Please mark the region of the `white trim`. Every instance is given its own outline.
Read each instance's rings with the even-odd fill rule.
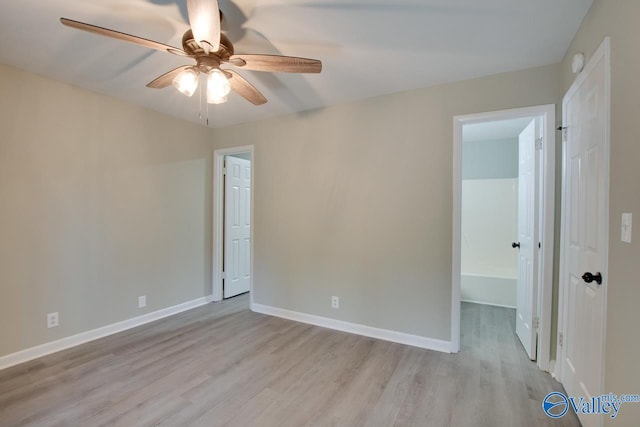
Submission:
[[[158,320],[207,304],[213,301],[211,297],[207,296],[162,309],[136,317],[91,330],[33,347],[0,357],[0,370],[16,365],[76,346],[101,338],[143,325]]]
[[[461,270],[461,231],[462,225],[461,220],[462,168],[462,122],[458,117],[454,117],[453,121],[454,125],[453,134],[454,134],[453,155],[453,210],[452,225],[453,229],[452,258],[452,288],[451,311],[451,349],[452,353],[458,353],[460,349],[461,317]]]
[[[551,334],[553,295],[553,278],[555,234],[556,155],[556,112],[555,105],[549,107],[542,116],[543,122],[544,138],[541,165],[542,178],[539,203],[540,203],[541,221],[539,231],[541,237],[542,253],[539,257],[539,268],[538,305],[537,315],[539,320],[538,327],[538,355],[537,364],[542,370],[549,372],[551,368],[550,362],[551,358]]]
[[[603,333],[600,353],[601,367],[600,389],[594,393],[604,393],[605,375],[607,299],[608,281],[610,206],[610,142],[611,98],[611,63],[610,59],[611,45],[610,37],[607,36],[589,60],[585,68],[578,76],[563,98],[563,119],[565,112],[565,100],[576,91],[603,56],[605,63],[605,106],[606,110],[605,125],[605,147],[604,151],[605,161],[604,167],[606,172],[604,198],[607,202],[607,209],[605,209],[605,236],[602,272],[604,279],[600,289],[603,293],[602,304],[602,329]],[[568,243],[567,232],[567,179],[566,175],[567,165],[566,144],[563,143],[562,176],[562,203],[559,278],[558,331],[563,333],[564,346],[560,346],[559,335],[557,339],[557,361],[554,373],[555,377],[561,382],[562,376],[562,365],[565,358],[566,340],[566,331],[568,310],[567,306],[568,302],[565,295],[567,285],[565,278],[566,263],[565,256]],[[602,417],[598,424],[603,424]]]
[[[550,368],[549,372],[552,377],[553,378],[557,381],[560,382],[560,378],[556,375],[556,360],[552,360],[554,359],[550,360]]]
[[[515,309],[518,307],[507,305],[498,304],[487,302],[470,300],[462,299],[459,301],[468,303],[484,305],[490,306],[504,308]]]
[[[214,157],[213,186],[213,225],[212,229],[213,235],[212,286],[212,295],[213,301],[221,301],[223,298],[223,280],[222,276],[223,256],[223,247],[224,241],[223,237],[224,183],[223,171],[224,165],[224,159],[226,155],[249,153],[251,157],[251,192],[250,213],[251,217],[250,222],[251,226],[250,235],[250,302],[253,303],[253,281],[254,273],[253,269],[254,251],[254,219],[255,157],[253,144],[244,146],[214,150]]]
[[[602,303],[603,307],[602,325],[603,335],[601,350],[601,390],[605,391],[605,374],[607,323],[607,307],[608,283],[609,273],[608,275],[610,232],[609,234],[610,216],[610,148],[611,144],[610,140],[611,126],[611,38],[607,36],[602,41],[605,59],[605,90],[606,94],[605,99],[606,110],[605,127],[605,168],[606,172],[605,185],[605,200],[607,200],[607,208],[605,211],[605,239],[604,248],[605,248],[603,269],[606,279],[603,283],[603,299]],[[602,417],[600,422],[602,426],[604,422]]]
[[[250,309],[255,312],[313,325],[326,328],[383,340],[446,353],[451,353],[451,342],[419,336],[347,322],[329,318],[297,312],[289,310],[253,303]]]
[[[468,124],[524,117],[543,117],[545,131],[545,138],[542,153],[543,157],[542,164],[543,183],[540,200],[543,213],[541,220],[542,232],[542,247],[544,255],[541,259],[542,274],[539,280],[539,294],[536,314],[539,318],[538,355],[537,364],[543,371],[549,371],[551,340],[551,314],[553,283],[549,278],[553,277],[554,220],[555,204],[555,149],[556,145],[555,124],[555,104],[457,116],[453,117],[453,204],[452,281],[451,338],[452,352],[458,352],[460,348],[460,282],[461,268],[460,264],[461,252],[461,190],[462,128],[464,124]]]

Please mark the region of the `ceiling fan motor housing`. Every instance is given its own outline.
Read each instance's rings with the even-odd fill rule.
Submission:
[[[219,68],[220,64],[228,60],[234,53],[233,45],[226,35],[220,33],[220,46],[219,50],[215,52],[211,52],[207,55],[202,47],[198,45],[194,39],[191,28],[184,33],[182,40],[183,50],[189,55],[194,57],[197,62],[197,67],[203,72],[208,72],[214,68]]]

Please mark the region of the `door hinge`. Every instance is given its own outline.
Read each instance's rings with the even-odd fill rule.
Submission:
[[[537,139],[536,140],[536,144],[535,142],[536,150],[542,150],[543,146],[543,138],[541,137]]]
[[[558,344],[561,348],[563,345],[563,333],[561,332],[560,331],[559,336]]]
[[[222,279],[226,279],[226,273],[223,271],[222,270],[221,277]]]
[[[539,319],[538,317],[534,317],[533,320],[533,328],[534,330],[538,330],[539,328]]]
[[[223,175],[227,175],[227,170],[226,165],[224,168],[223,166],[222,173]]]

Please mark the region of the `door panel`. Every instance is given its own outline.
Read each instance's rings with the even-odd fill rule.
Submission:
[[[516,322],[516,333],[531,360],[535,360],[536,354],[537,337],[533,322],[535,310],[535,295],[537,295],[537,279],[538,269],[533,267],[537,265],[537,243],[535,238],[538,234],[537,227],[536,207],[537,203],[536,173],[538,164],[535,145],[536,141],[536,120],[532,120],[519,136],[519,152],[518,237],[520,245],[519,251]]]
[[[225,276],[223,283],[224,298],[228,298],[250,290],[250,238],[251,232],[250,228],[251,174],[251,161],[228,156],[225,160],[227,173],[225,177],[225,214],[224,249],[224,266]]]
[[[565,155],[565,197],[567,201],[563,214],[564,228],[568,233],[561,255],[564,265],[561,281],[564,291],[563,347],[561,351],[561,379],[569,396],[583,396],[589,398],[603,393],[602,377],[604,298],[607,241],[608,203],[606,188],[608,177],[608,167],[606,154],[608,149],[608,112],[606,76],[608,66],[602,46],[563,99],[564,124],[566,128]],[[585,282],[582,277],[585,272],[603,274],[603,284]],[[593,416],[579,416],[584,426],[598,425],[599,419]]]

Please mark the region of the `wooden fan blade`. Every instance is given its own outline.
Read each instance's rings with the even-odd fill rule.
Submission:
[[[278,72],[299,73],[320,73],[322,69],[322,62],[315,59],[311,59],[295,57],[274,55],[245,54],[231,56],[228,62],[233,65],[244,69],[258,71]]]
[[[237,73],[232,70],[223,70],[228,79],[231,88],[254,105],[261,105],[266,103],[267,99],[250,83]]]
[[[186,69],[190,68],[190,66],[181,66],[170,71],[158,77],[146,85],[146,86],[150,88],[154,88],[158,89],[167,87],[171,85],[174,78],[181,72]]]
[[[194,39],[204,50],[207,55],[210,52],[217,52],[220,47],[220,13],[217,0],[187,0],[187,8],[189,20]]]
[[[190,56],[181,49],[150,40],[113,30],[64,18],[60,18],[61,23],[66,26],[77,29],[129,42],[140,46],[170,53],[182,56]]]

